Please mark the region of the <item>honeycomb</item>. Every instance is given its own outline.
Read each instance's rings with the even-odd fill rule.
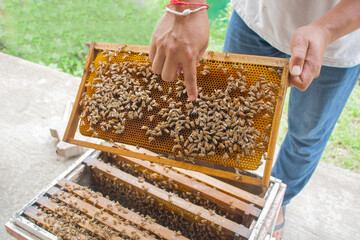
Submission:
[[[197,67],[197,82],[199,93],[198,99],[192,102],[188,100],[182,73],[175,82],[164,82],[159,75],[154,74],[151,69],[151,63],[148,58],[148,53],[133,51],[121,47],[117,50],[99,50],[94,61],[91,63],[85,86],[85,91],[80,102],[81,112],[79,129],[81,134],[91,137],[99,138],[107,141],[128,144],[147,149],[158,153],[167,154],[167,157],[191,161],[197,159],[247,170],[256,170],[261,164],[261,160],[267,152],[271,132],[274,120],[274,114],[278,99],[283,68],[264,65],[229,61],[224,60],[217,60],[201,59]]]

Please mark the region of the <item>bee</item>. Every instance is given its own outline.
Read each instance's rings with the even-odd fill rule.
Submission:
[[[167,97],[168,96],[164,95],[160,97],[165,103],[167,99]]]
[[[260,149],[265,149],[265,147],[262,142],[261,142],[257,144],[257,147]]]
[[[150,122],[151,120],[151,123],[154,119],[155,115],[150,115],[152,116],[148,116]]]
[[[226,51],[224,54],[224,58],[229,58],[230,56],[228,52]]]
[[[226,75],[227,73],[227,68],[222,68],[223,74]]]
[[[90,68],[90,73],[93,73],[94,71],[94,63],[95,62],[91,63]]]

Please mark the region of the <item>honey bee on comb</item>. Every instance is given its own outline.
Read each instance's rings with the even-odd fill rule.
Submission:
[[[223,61],[208,60],[203,57],[199,63],[197,76],[199,94],[197,100],[192,102],[187,99],[186,90],[182,75],[174,82],[168,82],[162,81],[160,76],[153,73],[146,53],[138,52],[124,47],[118,51],[100,50],[91,65],[92,72],[88,75],[86,91],[81,100],[81,121],[80,132],[84,135],[142,147],[160,153],[169,153],[174,152],[180,158],[194,157],[203,160],[246,169],[258,169],[257,160],[266,152],[270,136],[270,132],[266,130],[272,123],[281,81],[280,75],[276,74],[282,68],[238,62],[229,62],[230,55],[224,52]],[[238,155],[243,156],[245,161],[236,161]],[[216,53],[209,53],[210,58],[214,59]]]

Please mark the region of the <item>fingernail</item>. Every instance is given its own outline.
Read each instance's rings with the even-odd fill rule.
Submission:
[[[292,75],[299,76],[301,74],[301,70],[300,66],[296,65],[294,67],[293,65],[292,71]]]
[[[180,68],[178,68],[177,71],[177,76],[179,76],[181,72]]]
[[[196,95],[189,95],[189,99],[192,101],[196,100]]]

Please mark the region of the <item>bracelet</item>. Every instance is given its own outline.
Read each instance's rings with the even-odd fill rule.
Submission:
[[[207,6],[204,6],[200,7],[196,9],[192,10],[190,9],[186,9],[182,12],[179,12],[171,9],[167,7],[166,7],[165,11],[172,13],[176,15],[182,16],[186,16],[190,14],[191,13],[193,13],[199,11],[203,9],[208,9],[208,7]]]
[[[208,4],[196,3],[192,3],[184,2],[176,0],[171,0],[169,4],[166,6],[168,7],[172,5],[176,5],[191,6],[206,6],[206,9],[210,8],[209,7],[209,5]]]

